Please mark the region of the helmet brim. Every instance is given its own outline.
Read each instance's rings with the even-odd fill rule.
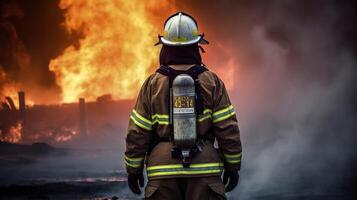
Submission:
[[[200,34],[198,37],[193,40],[183,42],[179,41],[181,42],[175,42],[167,40],[163,37],[159,37],[159,43],[164,44],[162,45],[175,46],[185,46],[195,44],[197,43],[202,44],[208,44],[209,42],[207,40],[203,39],[203,38]]]

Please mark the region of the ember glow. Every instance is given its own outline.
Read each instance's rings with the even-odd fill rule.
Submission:
[[[126,99],[135,97],[139,88],[143,81],[148,75],[151,68],[157,66],[157,57],[159,48],[153,46],[157,40],[156,36],[162,27],[162,21],[157,20],[155,13],[160,9],[160,15],[166,16],[174,10],[167,1],[148,1],[98,0],[94,1],[80,0],[61,0],[59,7],[65,11],[65,19],[64,26],[69,34],[80,35],[78,46],[73,44],[67,47],[60,56],[50,61],[49,69],[55,73],[57,83],[62,89],[62,98],[63,102],[70,102],[77,101],[79,97],[84,97],[88,100],[92,100],[104,94],[112,94],[114,99]]]
[[[224,81],[226,89],[230,92],[234,90],[234,87],[236,83],[240,81],[237,77],[238,72],[239,68],[239,63],[237,59],[232,53],[230,48],[223,48],[222,46],[218,45],[213,47],[219,49],[223,55],[227,57],[227,59],[222,59],[215,55],[216,52],[208,52],[206,56],[204,53],[204,59],[206,59],[208,63],[213,64],[208,66],[210,70],[218,74],[219,77]]]
[[[78,133],[76,131],[72,130],[66,128],[64,132],[64,133],[68,133],[66,135],[62,134],[64,135],[58,135],[55,139],[56,142],[65,142],[71,140],[73,136],[74,136]],[[50,131],[51,135],[49,136],[52,136],[52,131],[51,133]]]
[[[0,136],[1,134],[0,140],[1,142],[5,142],[16,143],[20,142],[20,141],[22,137],[22,124],[21,122],[17,122],[14,126],[10,127],[9,131],[6,135],[6,133],[2,133],[0,129]]]
[[[9,77],[7,75],[2,69],[0,65],[0,101],[4,100],[6,96],[12,97],[10,98],[13,100],[14,100],[15,105],[18,105],[18,96],[19,86],[15,82],[11,81]]]

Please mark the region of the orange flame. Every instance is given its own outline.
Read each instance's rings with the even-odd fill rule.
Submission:
[[[162,28],[163,20],[174,10],[173,5],[167,4],[174,0],[165,0],[146,1],[132,0],[128,1],[120,0],[61,0],[59,7],[65,11],[65,21],[64,25],[69,34],[81,35],[78,46],[70,45],[64,50],[63,54],[51,61],[49,67],[56,75],[57,84],[62,88],[62,98],[64,102],[75,102],[80,96],[92,100],[104,94],[112,94],[114,99],[126,99],[135,97],[138,89],[152,68],[157,62],[159,48],[153,46],[157,40],[156,36]],[[158,15],[162,15],[158,21]]]
[[[58,135],[55,139],[56,142],[65,142],[70,140],[74,137],[73,136],[77,135],[77,132],[73,130],[67,129],[65,129],[65,130],[67,134],[68,135]]]
[[[24,89],[23,88],[21,85],[21,83],[18,83],[12,80],[6,72],[2,69],[1,64],[0,66],[0,103],[5,100],[6,97],[10,97],[13,101],[16,108],[19,108],[19,103],[18,92]],[[32,98],[27,96],[26,99],[26,106],[31,107],[33,107],[35,103],[32,99]],[[1,107],[0,105],[0,109],[1,111]]]
[[[0,101],[4,100],[6,96],[12,97],[11,98],[18,107],[18,96],[17,94],[19,90],[19,85],[12,81],[10,79],[7,75],[3,70],[1,66],[0,67]]]
[[[20,141],[22,137],[22,123],[18,122],[15,125],[10,127],[9,132],[10,133],[2,133],[1,129],[0,131],[0,135],[2,135],[2,137],[0,139],[1,142],[5,142],[16,143],[20,142]]]

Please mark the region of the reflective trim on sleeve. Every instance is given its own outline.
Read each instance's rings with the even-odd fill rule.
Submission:
[[[137,113],[137,111],[133,110],[130,117],[136,125],[144,129],[148,130],[152,130],[152,122],[144,117]]]
[[[143,162],[144,158],[145,157],[133,158],[127,157],[125,154],[124,160],[126,165],[134,168],[138,168],[142,167]]]
[[[181,165],[183,164],[162,165],[153,166],[147,167],[147,171],[148,177],[162,176],[177,175],[186,175],[207,174],[214,174],[221,173],[223,169],[223,163],[205,163],[203,164],[191,164],[189,168],[185,168]]]
[[[201,122],[207,119],[213,118],[212,117],[212,110],[210,109],[205,109],[203,113],[204,114],[198,117],[198,122]]]
[[[241,153],[237,153],[239,154],[224,154],[225,161],[228,163],[240,163],[241,161]]]
[[[224,120],[234,115],[235,113],[232,105],[229,106],[223,109],[217,111],[212,114],[214,124],[215,123],[216,123]]]
[[[164,125],[168,125],[169,123],[169,115],[163,114],[156,114],[152,116],[152,124],[159,123],[157,124]]]

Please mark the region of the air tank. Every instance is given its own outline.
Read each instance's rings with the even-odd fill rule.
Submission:
[[[195,99],[195,83],[192,77],[186,74],[180,74],[173,80],[172,87],[172,102],[173,128],[174,142],[175,146],[181,149],[185,155],[195,144],[197,136],[196,133],[196,122]]]

